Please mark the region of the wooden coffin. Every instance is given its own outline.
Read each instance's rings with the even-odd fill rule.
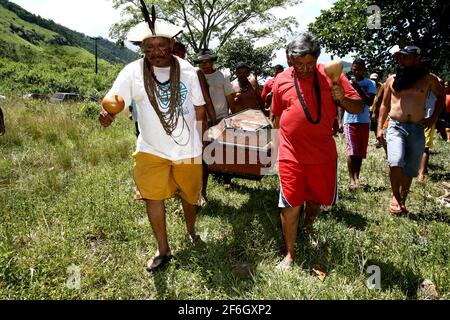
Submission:
[[[206,139],[208,143],[204,153],[204,159],[207,164],[210,172],[227,173],[234,176],[258,180],[264,176],[272,164],[271,155],[272,142],[271,133],[272,126],[269,120],[261,110],[248,109],[225,118],[218,124],[210,128],[207,133]]]

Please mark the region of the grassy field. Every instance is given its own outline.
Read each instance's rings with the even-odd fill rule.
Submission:
[[[210,177],[209,202],[198,214],[197,226],[205,244],[194,250],[185,239],[185,228],[179,200],[167,201],[167,213],[169,240],[175,256],[164,273],[148,274],[145,269],[146,262],[156,249],[143,203],[133,201],[132,157],[135,141],[133,123],[123,115],[108,130],[102,130],[89,108],[81,104],[59,105],[9,100],[2,105],[6,118],[7,134],[0,137],[0,299],[421,299],[416,290],[423,279],[429,279],[435,284],[440,299],[450,299],[449,244],[450,210],[433,199],[443,194],[442,181],[450,181],[450,145],[436,138],[425,186],[413,181],[409,203],[410,217],[393,217],[388,214],[387,205],[391,196],[383,150],[374,148],[372,135],[368,159],[363,163],[362,176],[363,189],[351,194],[347,190],[348,181],[343,142],[339,137],[339,205],[325,209],[315,224],[315,236],[319,242],[317,247],[312,247],[299,236],[297,243],[297,261],[292,272],[277,272],[274,268],[283,256],[284,250],[277,207],[278,183],[276,176],[266,177],[258,182],[234,178],[232,190],[226,191],[220,183]],[[381,271],[381,289],[369,289],[366,284],[367,267],[377,265]],[[327,275],[321,280],[313,270],[319,270]]]

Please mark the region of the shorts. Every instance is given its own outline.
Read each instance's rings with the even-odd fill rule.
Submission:
[[[365,160],[367,153],[367,149],[369,137],[369,123],[352,123],[350,124],[344,124],[344,135],[346,143],[347,149],[347,156],[358,156]]]
[[[444,113],[444,117],[445,127],[446,129],[450,129],[450,113]]]
[[[390,119],[387,131],[387,148],[388,160],[390,167],[394,167],[398,166],[402,168],[405,175],[412,177],[418,176],[418,173],[425,146],[424,130],[420,124],[404,123],[391,119]]]
[[[176,162],[147,153],[141,152],[136,152],[133,156],[135,160],[134,175],[134,181],[143,200],[163,200],[171,198],[178,195],[190,204],[197,205],[199,201],[202,187],[202,166],[200,157],[177,161]]]
[[[426,128],[424,129],[425,143],[425,148],[431,148],[433,147],[434,131],[435,133],[436,124],[432,124],[434,125],[430,128]]]
[[[302,165],[295,161],[283,160],[279,160],[279,174],[281,189],[280,187],[279,208],[285,208],[296,207],[302,205],[306,201],[312,202],[319,205],[332,205],[336,203],[338,199],[337,194],[337,160],[325,164],[309,165]]]

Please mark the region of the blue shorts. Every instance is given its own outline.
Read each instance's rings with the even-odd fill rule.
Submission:
[[[425,147],[424,128],[419,124],[415,123],[404,123],[391,119],[390,118],[387,133],[387,148],[388,160],[390,167],[394,167],[398,166],[402,168],[405,175],[412,177],[417,177],[418,175],[420,164]]]

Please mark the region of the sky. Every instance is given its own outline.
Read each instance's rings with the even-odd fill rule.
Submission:
[[[92,37],[99,36],[108,39],[109,30],[112,24],[121,19],[120,10],[116,10],[112,8],[112,0],[79,0],[75,1],[69,0],[10,0],[30,12],[47,19],[50,19],[59,24]],[[295,11],[299,24],[298,31],[305,31],[309,23],[314,21],[322,9],[329,9],[336,0],[304,0],[301,4],[293,8],[285,9],[274,9],[273,13],[280,17],[290,16]],[[286,65],[284,49],[276,52],[276,56],[272,63]],[[330,54],[324,53],[319,58],[319,62],[324,62],[330,60]]]

